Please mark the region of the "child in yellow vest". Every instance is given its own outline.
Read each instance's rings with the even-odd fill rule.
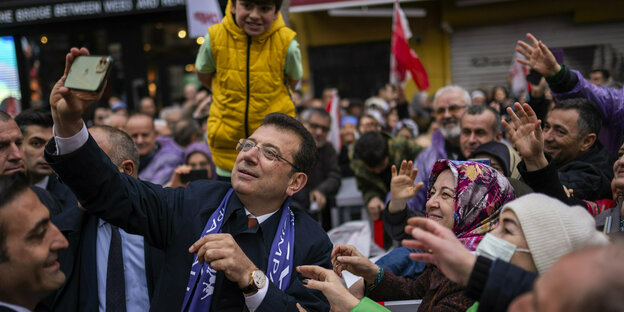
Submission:
[[[196,58],[196,65],[198,76],[203,85],[213,90],[213,101],[209,113],[207,135],[217,172],[221,178],[230,176],[237,155],[236,146],[239,139],[246,138],[258,128],[265,115],[274,112],[281,112],[294,117],[295,109],[289,90],[295,87],[302,74],[301,56],[298,43],[294,38],[297,33],[286,27],[279,10],[283,0],[235,0],[228,1],[223,22],[210,27]]]

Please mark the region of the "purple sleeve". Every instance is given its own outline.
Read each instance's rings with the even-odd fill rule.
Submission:
[[[184,163],[181,155],[177,155],[173,153],[164,153],[160,155],[156,155],[150,164],[139,174],[139,178],[142,180],[148,181],[155,184],[164,185],[169,182],[171,178],[176,167]]]
[[[622,143],[622,139],[624,134],[624,105],[624,89],[615,89],[596,86],[589,82],[575,69],[570,71],[577,76],[578,82],[571,91],[556,93],[552,92],[555,100],[560,100],[578,97],[586,98],[594,102],[603,114],[603,128],[599,136],[599,139],[611,154],[616,154]]]

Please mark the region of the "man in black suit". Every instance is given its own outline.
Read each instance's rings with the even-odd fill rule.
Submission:
[[[60,271],[57,259],[58,251],[67,247],[68,243],[55,225],[51,222],[49,211],[39,200],[36,194],[30,189],[26,178],[22,172],[5,175],[0,175],[0,311],[29,311],[34,309],[36,304],[50,293],[61,286],[65,280],[65,275]]]
[[[155,286],[159,279],[164,261],[164,254],[159,250],[145,243],[142,236],[130,234],[113,226],[82,209],[74,208],[53,217],[53,221],[69,240],[69,248],[59,253],[60,268],[67,275],[67,283],[55,294],[44,302],[52,311],[75,311],[96,312],[100,310],[113,311],[148,311],[150,306],[149,302],[153,297]],[[136,178],[138,170],[139,154],[136,146],[128,134],[120,130],[107,126],[94,126],[88,131],[100,147],[117,167],[119,171]],[[123,250],[119,256],[124,267],[114,267],[111,250],[115,248],[113,236],[117,230],[120,240],[118,244]],[[124,277],[118,280],[109,280],[110,276]]]
[[[68,187],[59,181],[52,169],[44,159],[44,149],[45,145],[52,137],[52,130],[53,122],[51,114],[48,110],[40,109],[29,109],[22,112],[14,118],[21,131],[23,136],[23,142],[21,147],[24,157],[24,162],[27,176],[31,184],[46,190],[56,198],[62,206],[63,210],[76,208],[78,203],[77,199]]]
[[[102,95],[76,91],[62,87],[74,57],[88,54],[88,50],[72,48],[67,56],[65,74],[54,87],[50,99],[55,126],[55,136],[46,147],[46,159],[89,212],[132,233],[143,235],[147,242],[165,251],[165,263],[162,281],[157,289],[151,307],[152,311],[175,311],[181,308],[186,311],[296,311],[297,302],[309,311],[328,311],[330,306],[320,292],[308,289],[302,283],[304,277],[294,270],[297,265],[316,264],[329,268],[332,245],[324,231],[305,212],[288,207],[289,197],[304,187],[307,181],[306,173],[315,163],[315,142],[309,133],[297,120],[282,114],[268,114],[262,124],[251,136],[239,142],[239,153],[233,169],[232,184],[207,180],[196,181],[183,188],[172,189],[137,180],[120,172],[89,136],[81,116],[86,108]]]

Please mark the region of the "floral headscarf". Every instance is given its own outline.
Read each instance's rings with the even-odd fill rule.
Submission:
[[[493,229],[498,221],[500,211],[505,203],[516,198],[513,188],[506,178],[496,170],[489,166],[475,162],[460,162],[443,159],[435,162],[431,173],[429,183],[429,189],[427,193],[427,201],[430,196],[430,190],[440,173],[446,169],[450,169],[455,181],[454,214],[453,213],[454,222],[453,231],[461,242],[473,252],[485,234]]]

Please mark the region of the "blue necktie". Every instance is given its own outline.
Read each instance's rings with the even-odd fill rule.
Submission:
[[[106,312],[126,312],[126,303],[125,284],[123,258],[121,239],[120,233],[117,226],[111,226],[111,240],[109,249],[106,282]]]

